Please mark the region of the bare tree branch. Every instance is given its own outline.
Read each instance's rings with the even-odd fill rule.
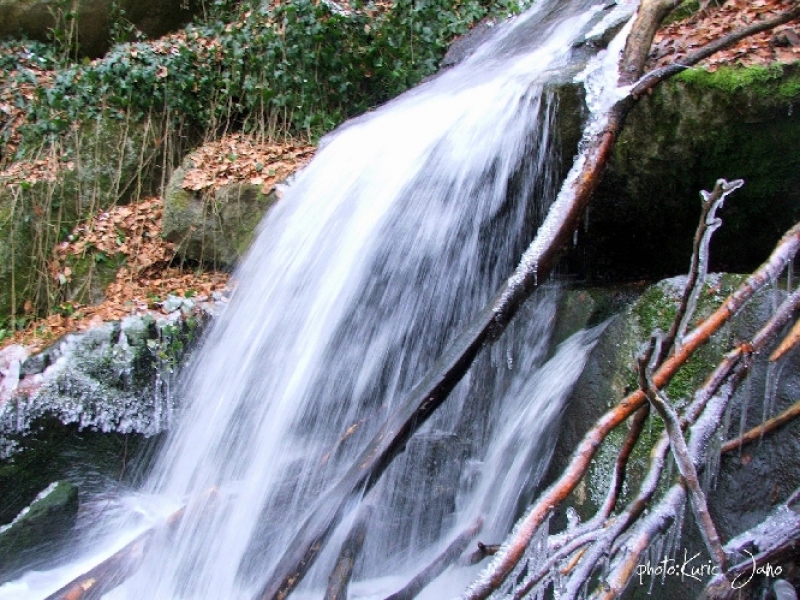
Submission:
[[[721,452],[726,453],[758,440],[800,416],[800,401],[798,401],[780,414],[753,428],[738,438],[725,442],[721,448]]]
[[[329,577],[329,582],[325,592],[324,600],[347,600],[347,591],[352,575],[356,560],[362,549],[371,517],[374,511],[373,503],[367,502],[359,510],[355,522],[343,544],[337,561]]]
[[[483,525],[483,518],[478,518],[447,547],[433,562],[406,584],[404,588],[388,597],[386,600],[412,600],[429,584],[455,562],[479,532]]]
[[[657,364],[662,363],[674,345],[680,347],[682,339],[694,314],[698,297],[702,290],[708,269],[709,247],[712,235],[721,226],[722,221],[716,217],[716,212],[722,205],[726,197],[744,184],[743,180],[735,180],[729,183],[723,179],[718,179],[711,193],[705,191],[701,191],[702,209],[698,227],[695,236],[689,272],[683,294],[673,323],[662,343],[658,358]]]
[[[702,537],[710,554],[722,569],[725,565],[726,559],[718,533],[709,512],[705,494],[700,483],[693,461],[683,436],[679,417],[663,393],[654,386],[648,365],[656,345],[651,343],[649,349],[638,361],[639,371],[638,375],[640,388],[644,391],[650,404],[656,409],[663,420],[670,440],[671,449],[680,473],[686,485],[689,489],[691,502]]]

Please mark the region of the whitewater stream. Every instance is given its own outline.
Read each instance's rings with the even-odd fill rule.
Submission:
[[[349,123],[326,138],[313,162],[283,190],[283,197],[262,223],[257,239],[236,273],[237,288],[229,305],[187,367],[179,393],[184,407],[143,488],[122,498],[73,543],[70,559],[47,572],[32,572],[0,588],[0,598],[42,599],[184,505],[186,510],[173,531],[156,534],[136,574],[104,597],[111,599],[254,599],[320,496],[340,479],[406,392],[419,381],[463,325],[481,310],[515,267],[556,196],[565,170],[557,130],[559,102],[553,82],[590,80],[589,106],[617,81],[615,61],[593,58],[596,51],[581,42],[611,10],[590,0],[542,0],[511,23],[500,27],[467,61],[366,116]],[[292,597],[322,598],[342,542],[366,501],[373,508],[349,592],[351,598],[384,598],[399,589],[480,515],[485,521],[479,539],[500,543],[528,501],[550,458],[563,405],[600,330],[581,331],[554,350],[551,341],[559,290],[546,285],[526,304],[500,340],[486,349],[444,404],[413,438],[364,500],[354,501]],[[425,599],[457,596],[479,572],[479,566],[451,569],[422,592]],[[587,75],[587,60],[597,67]]]

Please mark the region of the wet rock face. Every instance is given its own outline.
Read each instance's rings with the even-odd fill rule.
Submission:
[[[604,413],[637,387],[633,366],[642,344],[656,327],[666,330],[674,314],[685,278],[679,277],[666,280],[645,290],[638,300],[620,313],[602,334],[571,396],[561,423],[560,438],[544,485],[548,485],[563,471],[574,449],[590,426]],[[794,421],[756,443],[722,456],[717,477],[702,476],[707,489],[709,509],[724,542],[761,522],[777,504],[784,502],[800,484],[800,424]],[[732,399],[730,410],[720,428],[717,443],[733,438],[793,405],[800,392],[800,367],[797,350],[770,367],[766,360],[770,350],[756,357],[751,375]],[[665,389],[668,397],[676,404],[685,403],[723,356],[738,341],[750,339],[786,294],[785,290],[768,289],[763,291],[700,349]],[[568,500],[553,516],[556,527],[566,522],[565,509],[572,506],[584,521],[593,515],[605,496],[616,456],[627,432],[625,425],[612,432],[601,446],[587,475]],[[664,429],[660,419],[652,415],[630,460],[622,503],[632,500],[648,467],[650,446]],[[699,303],[698,319],[706,315],[743,280],[743,276],[711,275]],[[668,578],[656,581],[651,597],[677,599],[696,597],[708,579],[701,582]],[[708,559],[691,512],[687,506],[677,558],[699,554],[694,564],[706,563]],[[629,586],[628,597],[647,598],[650,579],[648,575],[640,586],[636,577]]]
[[[187,348],[198,338],[208,313],[196,309],[189,299],[171,298],[164,303],[171,314],[157,319],[150,315],[128,317],[120,322],[104,323],[85,332],[67,335],[45,351],[30,357],[12,347],[3,351],[0,362],[3,379],[0,383],[3,394],[0,398],[0,458],[11,457],[28,435],[35,435],[37,421],[46,417],[53,418],[65,425],[70,424],[103,432],[134,433],[153,435],[167,428],[171,421],[174,401],[171,389],[174,374],[184,359]]]
[[[124,12],[124,17],[149,38],[155,38],[177,29],[188,22],[194,14],[198,14],[203,3],[183,0],[150,1],[114,0],[81,0],[65,3],[59,0],[0,0],[0,39],[25,37],[46,42],[52,35],[52,30],[59,26],[59,14],[63,22],[65,12],[74,11],[77,40],[82,54],[91,57],[101,56],[109,47],[114,4]]]
[[[75,524],[78,507],[78,487],[67,481],[59,481],[51,484],[37,495],[30,504],[21,511],[10,523],[0,526],[0,582],[13,578],[16,569],[29,562],[39,554],[50,555],[56,546],[62,541]]]
[[[163,237],[177,245],[176,251],[182,258],[212,265],[218,268],[232,268],[248,248],[264,215],[277,199],[275,192],[264,194],[260,186],[247,183],[235,183],[226,185],[212,192],[193,192],[182,187],[183,179],[190,163],[186,162],[173,173],[164,196]]]

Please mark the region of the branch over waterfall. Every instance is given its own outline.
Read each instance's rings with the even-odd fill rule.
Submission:
[[[324,545],[336,524],[341,520],[350,501],[373,486],[412,436],[430,417],[464,376],[483,347],[501,335],[520,307],[549,275],[579,224],[585,209],[601,178],[628,113],[642,92],[678,72],[674,71],[632,89],[597,118],[596,127],[587,133],[582,143],[584,150],[578,158],[536,236],[512,275],[490,303],[454,340],[427,374],[399,404],[376,435],[340,481],[322,496],[256,597],[261,600],[283,600],[302,579]],[[551,489],[522,529],[522,539],[496,561],[500,566],[487,585],[474,587],[465,598],[485,598],[508,574],[553,505],[562,501],[580,480],[599,444],[608,432],[624,421],[645,403],[645,394],[640,391],[633,394],[599,422],[576,451],[575,466],[565,473],[560,486]],[[779,252],[772,263],[765,265],[704,324],[685,337],[681,351],[670,357],[653,375],[655,385],[662,388],[682,364],[763,285],[785,266],[786,258]],[[655,31],[672,1],[645,0],[634,25],[637,42],[628,45],[622,58],[620,83],[626,86],[638,80]],[[796,245],[799,232],[795,230],[784,246]]]
[[[639,557],[657,533],[667,528],[686,501],[688,488],[697,505],[702,505],[696,474],[702,470],[704,448],[698,440],[706,437],[705,410],[719,410],[722,400],[746,374],[749,355],[757,345],[756,339],[729,352],[705,389],[704,394],[684,410],[659,411],[669,419],[673,443],[691,435],[683,451],[684,483],[670,489],[669,497],[660,496],[670,444],[666,434],[653,446],[649,470],[633,500],[628,501],[629,458],[644,438],[653,418],[647,395],[656,409],[663,409],[659,393],[690,357],[760,289],[778,275],[800,246],[800,225],[789,232],[768,261],[698,327],[692,314],[704,279],[708,240],[718,224],[713,214],[726,195],[742,183],[720,181],[708,197],[695,248],[696,263],[686,287],[681,318],[675,320],[669,338],[640,387],[592,426],[561,478],[541,496],[502,547],[479,546],[480,552],[465,557],[466,548],[482,525],[476,520],[395,596],[412,599],[444,570],[495,556],[485,577],[466,593],[466,598],[485,598],[499,588],[522,600],[553,581],[554,570],[563,577],[565,597],[581,597],[605,566],[612,570],[614,591],[625,589],[632,567],[620,554],[620,547]],[[294,494],[303,500],[282,540],[265,551],[268,539],[254,540],[253,568],[245,574],[247,594],[262,600],[284,600],[301,583],[331,539],[342,523],[353,522],[328,581],[327,598],[345,598],[354,572],[359,576],[356,562],[368,556],[372,538],[368,497],[391,465],[469,371],[484,348],[502,335],[521,307],[554,269],[565,247],[569,245],[605,169],[628,114],[641,94],[673,73],[640,78],[654,34],[661,20],[676,3],[672,0],[643,0],[624,51],[608,51],[607,58],[621,58],[616,78],[606,86],[600,102],[589,102],[593,113],[582,140],[578,157],[536,236],[513,273],[471,323],[463,314],[465,327],[443,338],[451,340],[427,373],[401,399],[393,398],[385,422],[375,424],[373,438],[355,436],[353,460],[329,461],[326,481],[309,493],[302,489]],[[550,537],[542,525],[553,510],[575,489],[607,434],[630,418],[632,425],[614,465],[613,477],[601,507],[593,519]],[[68,593],[87,585],[109,590],[129,573],[116,569],[113,576],[93,570],[72,583]],[[547,561],[519,567],[532,545],[538,548],[542,539],[548,550]],[[130,547],[130,554],[141,555],[152,532]],[[710,536],[719,563],[724,564],[723,542]],[[362,420],[361,416],[340,440],[339,446],[351,443],[347,438]],[[665,505],[645,520],[643,514],[654,504]],[[268,572],[261,568],[260,557],[271,560]],[[349,389],[336,398],[347,404]],[[341,430],[333,424],[331,434],[335,438]],[[588,93],[595,94],[595,86],[586,86]],[[319,464],[328,462],[332,449]]]

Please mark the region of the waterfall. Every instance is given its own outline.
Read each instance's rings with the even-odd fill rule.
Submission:
[[[185,504],[185,513],[175,533],[155,536],[137,573],[106,598],[253,598],[323,491],[334,485],[382,424],[389,411],[426,372],[459,329],[483,308],[517,263],[558,190],[562,171],[555,128],[559,103],[552,84],[577,75],[592,52],[578,44],[603,15],[603,6],[588,0],[541,0],[529,11],[496,31],[467,61],[375,111],[343,126],[324,140],[314,161],[285,188],[283,197],[261,225],[257,239],[237,273],[235,295],[184,373],[180,394],[186,404],[144,488],[126,499],[126,508],[100,524],[91,544],[109,554],[160,517]],[[499,543],[527,502],[549,460],[561,408],[599,332],[579,332],[553,353],[550,342],[558,291],[544,289],[528,302],[501,340],[486,350],[432,419],[415,435],[367,497],[375,508],[356,567],[351,598],[382,598],[398,589],[478,515],[486,521],[480,539]],[[298,598],[321,598],[330,572],[360,502],[355,501],[296,592]],[[433,599],[459,594],[477,571],[463,568],[449,573],[424,592]],[[27,595],[41,598],[59,587],[53,583],[47,591]],[[85,562],[73,565],[71,574],[85,570]]]

